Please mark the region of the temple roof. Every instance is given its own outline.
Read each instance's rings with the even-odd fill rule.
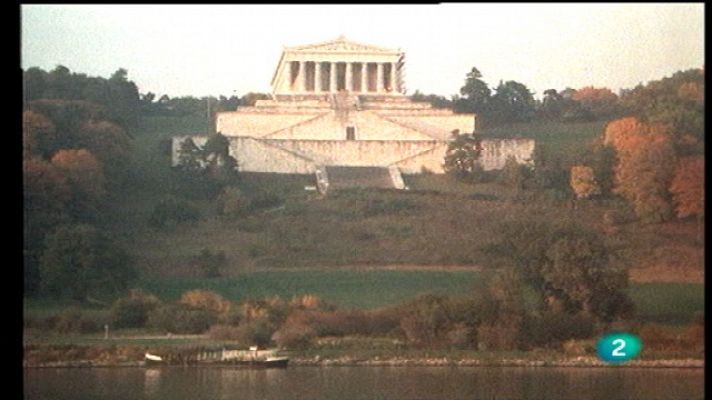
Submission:
[[[387,53],[400,53],[401,49],[393,49],[376,46],[368,44],[358,43],[347,39],[342,35],[334,40],[313,44],[290,47],[286,47],[284,51],[305,52],[319,52],[323,51],[332,52],[356,52],[360,53],[364,52]]]

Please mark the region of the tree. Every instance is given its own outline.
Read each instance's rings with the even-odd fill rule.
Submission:
[[[499,172],[498,179],[500,183],[518,190],[523,189],[525,182],[531,178],[531,170],[527,165],[519,164],[514,156],[510,155],[506,160],[503,168]]]
[[[588,86],[578,90],[573,93],[572,99],[580,104],[581,108],[591,120],[596,120],[613,117],[618,111],[618,96],[607,88],[596,88],[592,86]]]
[[[483,149],[479,139],[472,134],[453,134],[454,139],[449,142],[444,161],[444,168],[446,172],[455,176],[456,178],[464,180],[471,180],[481,167],[479,163],[479,158]]]
[[[24,158],[35,154],[47,160],[56,149],[57,136],[55,127],[51,120],[41,113],[30,111],[23,111],[23,142]]]
[[[148,320],[149,313],[156,308],[161,305],[161,301],[155,296],[137,289],[133,289],[129,291],[129,296],[118,299],[113,303],[111,310],[111,320],[115,327],[120,328],[141,328],[145,326]]]
[[[131,139],[125,130],[117,124],[104,120],[88,120],[81,125],[76,143],[77,148],[85,148],[92,152],[104,166],[109,182],[116,186],[125,181],[128,175],[131,153]]]
[[[103,297],[126,289],[128,283],[136,277],[136,273],[129,255],[121,248],[116,246],[113,240],[92,226],[84,224],[62,225],[46,238],[45,249],[41,257],[40,272],[42,290],[47,294],[58,296],[68,296],[75,300],[84,301],[90,296],[96,296]]]
[[[465,97],[464,107],[469,112],[480,114],[486,111],[491,96],[491,92],[486,83],[480,79],[482,75],[476,67],[473,67],[469,73],[467,74],[464,86],[460,90],[460,94]]]
[[[180,303],[192,309],[205,311],[216,318],[218,318],[222,315],[227,315],[232,309],[232,303],[216,293],[206,290],[196,289],[185,292],[181,296]]]
[[[577,198],[581,199],[581,198],[585,199],[595,195],[600,194],[600,188],[595,178],[594,172],[591,167],[580,165],[576,165],[571,167],[571,175],[570,184]]]
[[[519,348],[522,328],[525,320],[526,312],[523,294],[524,290],[524,284],[520,274],[510,267],[506,267],[499,270],[487,283],[487,287],[482,294],[475,297],[476,307],[481,320],[477,328],[477,335],[478,347],[482,349],[511,350]]]
[[[684,218],[690,216],[696,216],[701,219],[704,215],[704,156],[691,156],[682,158],[678,162],[670,188],[676,208],[675,208],[678,218]]]
[[[270,100],[270,95],[265,93],[261,93],[249,92],[240,98],[240,104],[238,105],[245,106],[254,106],[257,100]]]
[[[602,196],[609,196],[613,193],[616,161],[616,153],[614,148],[610,145],[605,145],[599,141],[595,141],[584,159],[584,163],[593,169],[594,179],[598,185]]]
[[[600,233],[568,220],[554,221],[534,216],[517,216],[502,223],[495,243],[486,248],[487,253],[503,264],[515,267],[526,283],[538,293],[543,307],[552,311],[573,313],[582,312],[589,314],[603,321],[611,321],[617,318],[629,316],[632,311],[632,304],[623,291],[628,283],[626,270],[622,260],[611,247],[606,244]]]
[[[39,266],[41,253],[46,232],[52,231],[56,226],[67,221],[66,207],[71,197],[70,190],[66,177],[52,164],[40,158],[32,158],[23,160],[24,228],[24,240],[23,244],[25,289],[29,292],[36,292],[39,288]]]
[[[531,120],[535,113],[535,101],[532,94],[524,84],[514,81],[501,82],[501,81],[495,90],[495,94],[491,98],[491,105],[489,109],[494,119],[501,122],[519,122]]]
[[[543,97],[542,102],[540,108],[540,112],[543,117],[549,119],[556,119],[560,118],[564,110],[565,102],[563,97],[554,89],[548,89],[543,92]]]
[[[26,102],[38,99],[43,98],[47,86],[46,82],[47,78],[47,72],[37,67],[31,67],[23,72],[23,100]]]
[[[628,91],[622,96],[621,101],[628,113],[637,117],[642,121],[651,124],[662,124],[667,126],[676,151],[681,156],[700,154],[704,152],[704,87],[705,81],[704,68],[679,71],[668,77],[642,85]]]
[[[432,94],[426,95],[417,90],[416,90],[414,94],[409,97],[414,102],[426,102],[430,103],[433,107],[437,108],[452,109],[453,107],[453,101],[448,99],[443,96]]]
[[[106,181],[104,175],[102,166],[90,152],[84,149],[78,150],[59,150],[52,158],[51,163],[66,177],[68,185],[70,189],[71,199],[68,203],[68,209],[73,216],[78,217],[94,216],[102,203],[106,193],[105,187]]]
[[[180,148],[178,154],[178,160],[177,165],[178,169],[184,172],[196,172],[202,170],[204,167],[203,154],[200,148],[195,143],[192,138],[188,137],[183,140],[180,144]]]
[[[532,176],[530,181],[534,187],[541,189],[552,189],[564,192],[568,190],[569,181],[568,172],[564,164],[560,155],[550,152],[546,145],[537,144],[534,149],[532,156],[534,166]]]
[[[670,195],[668,191],[673,177],[676,156],[665,126],[646,124],[635,118],[625,118],[609,123],[605,132],[604,143],[613,145],[616,150],[618,161],[615,170],[615,185],[614,192],[618,193],[631,202],[638,217],[648,222],[659,222],[669,219],[672,215],[672,208]]]
[[[448,300],[446,296],[427,294],[429,295],[422,295],[405,306],[403,312],[403,316],[400,321],[400,326],[404,333],[408,342],[412,343],[418,346],[429,347],[434,347],[447,338],[445,336],[449,329],[451,324],[451,314],[448,305]]]

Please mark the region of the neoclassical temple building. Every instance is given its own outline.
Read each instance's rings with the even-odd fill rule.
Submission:
[[[317,173],[317,177],[356,171],[388,171],[396,188],[402,186],[399,173],[443,172],[442,165],[448,143],[454,133],[474,133],[476,114],[455,114],[451,110],[434,108],[428,103],[414,102],[405,96],[405,55],[403,51],[358,43],[342,38],[317,44],[284,48],[271,81],[272,91],[270,100],[258,100],[253,107],[238,107],[236,111],[217,113],[215,130],[229,138],[231,152],[238,162],[238,170],[280,173]],[[488,170],[501,168],[507,157],[512,156],[522,163],[528,162],[534,147],[533,141],[517,139],[483,139],[482,166]],[[181,142],[185,137],[174,138],[174,164]],[[199,146],[206,138],[194,137]]]

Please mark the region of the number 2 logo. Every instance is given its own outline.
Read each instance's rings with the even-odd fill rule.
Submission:
[[[614,348],[611,354],[612,356],[617,357],[625,357],[627,353],[620,351],[625,348],[626,344],[625,340],[618,338],[620,339],[617,339],[613,340],[612,344],[614,345],[618,345],[618,347]]]
[[[600,359],[609,363],[620,363],[631,360],[639,355],[642,349],[642,342],[639,337],[633,334],[624,332],[613,332],[604,336],[598,341],[597,350]]]

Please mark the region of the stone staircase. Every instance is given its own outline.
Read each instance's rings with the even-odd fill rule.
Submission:
[[[391,167],[351,166],[324,166],[317,169],[317,180],[320,192],[324,194],[328,191],[355,187],[370,188],[405,189],[400,172],[397,168]]]

